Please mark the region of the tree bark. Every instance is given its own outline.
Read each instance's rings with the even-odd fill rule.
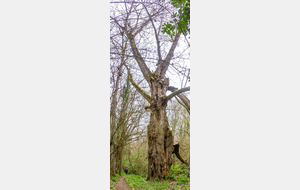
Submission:
[[[185,87],[179,90],[177,90],[173,92],[168,96],[167,96],[165,101],[167,102],[169,100],[175,96],[178,95],[183,92],[191,90],[190,89],[189,85],[188,87]]]
[[[180,34],[176,33],[174,40],[169,51],[164,60],[161,57],[159,38],[156,37],[158,47],[157,49],[159,58],[156,70],[153,74],[148,67],[139,50],[135,41],[136,35],[150,22],[153,17],[149,15],[149,19],[143,23],[141,23],[139,28],[131,28],[128,23],[126,18],[124,27],[122,26],[114,19],[119,26],[124,32],[127,35],[132,52],[139,68],[150,87],[151,91],[151,97],[145,92],[134,82],[130,73],[129,68],[127,68],[129,73],[130,79],[133,85],[137,90],[150,104],[149,108],[151,112],[150,117],[150,123],[148,127],[148,179],[152,180],[156,178],[165,179],[172,164],[173,142],[174,138],[169,128],[168,119],[166,113],[167,100],[166,99],[166,92],[169,85],[169,80],[165,76],[176,47],[180,38]]]
[[[148,132],[148,148],[149,146],[148,155],[148,179],[152,180],[156,178],[163,179],[166,177],[172,164],[173,136],[170,130],[166,113],[166,107],[167,105],[165,101],[166,97],[166,93],[168,85],[168,80],[163,76],[157,76],[154,74],[151,78],[150,82],[151,86],[151,100],[150,109],[151,113],[150,118],[150,122]]]
[[[116,172],[115,161],[116,163],[115,154],[111,154],[110,157],[110,174],[114,176]],[[110,145],[110,150],[115,150],[115,148],[113,144]]]
[[[189,166],[189,163],[184,160],[181,156],[179,152],[179,142],[175,141],[173,145],[174,149],[173,148],[173,152],[180,161],[188,166]]]
[[[190,113],[190,100],[182,93],[178,94],[175,96],[179,97],[184,104],[186,109],[187,109],[188,113]],[[168,89],[169,91],[174,92],[179,89],[172,86],[169,86]]]
[[[121,175],[122,169],[122,162],[123,150],[123,146],[122,144],[119,151],[118,160],[118,171],[119,175]]]

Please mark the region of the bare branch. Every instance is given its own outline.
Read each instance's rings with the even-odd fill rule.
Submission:
[[[160,46],[160,42],[158,36],[158,34],[156,30],[155,26],[153,22],[153,20],[147,9],[145,5],[143,4],[144,7],[149,17],[153,27],[156,39],[157,45],[157,50],[159,59],[159,63],[161,59],[162,61]]]
[[[131,32],[127,33],[129,32],[125,31],[127,36],[128,36],[131,48],[133,52],[134,57],[138,64],[140,69],[142,72],[144,77],[149,84],[150,82],[150,73],[151,73],[145,62],[136,46],[136,44],[134,40],[134,38]]]

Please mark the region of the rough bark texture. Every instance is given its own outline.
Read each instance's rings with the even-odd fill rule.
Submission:
[[[173,136],[170,130],[166,113],[167,100],[166,102],[166,92],[169,85],[169,80],[165,76],[167,70],[169,66],[179,39],[181,35],[178,33],[176,34],[174,40],[168,53],[165,59],[159,58],[156,71],[152,74],[147,66],[136,45],[135,36],[147,25],[150,19],[142,24],[138,30],[133,34],[134,29],[128,30],[130,27],[127,26],[127,20],[124,27],[120,26],[127,36],[130,43],[129,43],[135,59],[139,68],[150,87],[151,91],[151,97],[135,84],[131,76],[131,81],[133,85],[142,95],[150,104],[150,106],[146,106],[151,110],[150,123],[148,127],[148,180],[152,180],[156,178],[165,179],[169,171],[170,167],[172,163],[173,141]],[[160,48],[158,47],[158,54],[160,58],[161,56]],[[158,46],[160,46],[158,38],[156,38]],[[153,26],[155,31],[155,27]]]
[[[173,139],[172,131],[170,131],[167,117],[166,112],[166,106],[165,101],[168,84],[168,80],[163,76],[157,76],[153,73],[150,80],[151,88],[151,97],[150,112],[151,110],[150,122],[148,130],[148,148],[149,146],[148,155],[148,179],[152,180],[158,177],[160,179],[165,179],[166,176],[172,164]]]
[[[122,168],[123,165],[122,164],[123,148],[123,145],[121,145],[118,151],[117,166],[117,172],[120,176],[121,174],[123,166]]]
[[[115,165],[115,159],[116,161],[115,156],[115,154],[111,154],[110,157],[110,174],[114,176],[116,172]],[[115,148],[113,144],[110,145],[110,150],[114,150]]]
[[[148,83],[152,93],[149,95],[133,81],[132,75],[130,73],[129,68],[125,65],[129,74],[131,83],[142,96],[149,102],[150,106],[146,106],[151,111],[150,118],[150,123],[148,126],[148,179],[152,180],[158,177],[160,179],[165,179],[172,163],[173,141],[174,139],[172,133],[169,128],[168,119],[166,113],[167,99],[166,92],[169,85],[169,81],[165,76],[177,46],[181,34],[176,32],[175,36],[172,39],[172,44],[165,58],[162,57],[161,46],[159,39],[159,34],[161,30],[162,24],[157,28],[153,21],[157,15],[158,18],[164,10],[163,7],[156,11],[154,11],[156,7],[151,8],[148,13],[148,7],[144,6],[144,7],[149,19],[145,19],[144,15],[137,11],[135,6],[130,6],[129,10],[125,5],[126,11],[123,22],[118,19],[111,17],[111,18],[119,28],[127,37],[134,58],[138,67],[147,83]],[[139,43],[141,36],[137,35],[151,23],[154,31],[156,41],[158,61],[156,70],[152,73],[148,67],[146,61],[143,57],[144,51],[140,49],[141,45]],[[129,17],[134,10],[135,12],[134,17],[137,21],[134,21]],[[143,16],[140,20],[139,15]],[[168,98],[171,99],[172,95]]]

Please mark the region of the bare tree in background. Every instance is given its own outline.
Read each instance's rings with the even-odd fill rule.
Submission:
[[[124,65],[125,61],[129,61],[128,56],[122,54],[126,49],[127,38],[123,35],[116,33],[112,30],[112,34],[116,40],[111,40],[111,46],[110,48],[112,53],[110,59],[111,60],[110,67],[111,98],[110,121],[110,160],[111,174],[114,175],[117,173],[121,174],[123,167],[122,161],[124,145],[125,146],[134,139],[139,137],[142,132],[139,131],[139,127],[140,121],[146,111],[142,108],[145,106],[145,102],[137,91],[130,88],[130,84],[128,76],[124,71],[125,70]]]
[[[191,87],[186,87],[179,89],[169,86],[169,79],[166,74],[172,66],[174,71],[181,76],[187,78],[187,68],[181,65],[179,60],[184,59],[183,54],[185,50],[180,50],[181,52],[176,52],[180,40],[181,34],[177,32],[173,38],[168,38],[160,33],[163,24],[171,16],[170,13],[173,8],[169,3],[160,1],[144,1],[132,1],[128,2],[116,1],[110,1],[114,6],[111,10],[111,35],[111,41],[116,42],[115,38],[118,36],[126,37],[128,44],[125,45],[123,51],[114,51],[110,53],[126,56],[131,59],[122,62],[127,70],[131,83],[135,88],[148,103],[149,105],[144,108],[150,112],[150,123],[147,130],[148,136],[148,179],[152,180],[156,178],[165,179],[172,164],[173,143],[174,139],[172,132],[169,127],[166,109],[168,101],[177,95],[185,105],[189,111],[189,101],[185,96],[179,95],[183,92],[189,91]],[[133,75],[133,71],[141,73],[148,88],[145,89],[135,82]],[[167,90],[173,91],[167,97]]]

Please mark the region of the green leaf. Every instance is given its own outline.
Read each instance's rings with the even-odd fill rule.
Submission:
[[[188,24],[183,20],[180,20],[179,23],[183,25],[184,25]]]

